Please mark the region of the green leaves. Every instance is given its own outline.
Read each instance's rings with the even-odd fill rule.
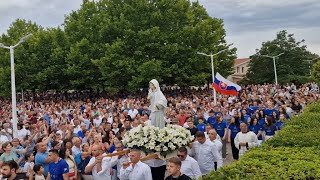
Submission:
[[[312,77],[315,79],[319,80],[320,78],[320,60],[318,60],[313,66],[312,73]]]
[[[134,90],[145,87],[152,78],[156,78],[163,84],[184,86],[203,85],[211,79],[211,73],[210,58],[198,55],[198,51],[206,53],[215,53],[223,49],[228,48],[225,39],[226,34],[224,29],[222,20],[210,17],[203,7],[197,2],[191,3],[187,0],[154,0],[150,1],[140,0],[131,1],[109,0],[92,1],[84,0],[81,8],[65,16],[64,26],[63,30],[59,28],[44,29],[36,24],[22,20],[16,20],[8,31],[8,35],[2,35],[0,42],[6,44],[12,44],[28,33],[34,33],[33,37],[16,49],[16,77],[18,89],[41,90],[65,90],[69,89],[80,90],[110,90],[114,92]],[[232,73],[232,68],[235,57],[236,49],[231,49],[215,57],[215,68],[220,74],[227,76]],[[1,91],[11,92],[7,82],[10,81],[10,62],[9,52],[0,49],[0,64],[2,68],[0,72]]]
[[[293,34],[289,34],[285,31],[281,31],[277,34],[277,38],[271,41],[263,42],[261,49],[257,50],[257,54],[253,55],[249,65],[249,70],[247,74],[247,80],[251,83],[266,83],[274,82],[274,69],[273,62],[272,58],[262,56],[262,55],[275,56],[281,53],[285,53],[276,59],[277,76],[278,76],[279,83],[296,82],[296,81],[304,83],[303,77],[309,77],[310,70],[308,62],[305,60],[309,60],[315,57],[315,55],[308,51],[307,52],[306,46],[300,46],[304,42],[303,40],[299,42],[295,40]]]

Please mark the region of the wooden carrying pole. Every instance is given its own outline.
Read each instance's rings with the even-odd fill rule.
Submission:
[[[131,151],[129,150],[131,149],[126,149],[128,150],[125,150],[114,153],[109,154],[102,156],[103,158],[106,157],[111,157],[116,156],[123,155]],[[140,159],[140,161],[143,161],[141,162],[153,159],[159,159],[159,158],[158,154],[152,153],[153,154],[148,154],[148,155]]]

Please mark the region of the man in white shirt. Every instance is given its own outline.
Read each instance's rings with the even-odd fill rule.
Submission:
[[[126,162],[129,162],[129,158],[128,155],[124,154],[126,155],[120,155],[116,157],[117,159],[117,177],[120,178],[120,169],[124,166],[122,165]],[[116,147],[116,151],[112,152],[115,153],[119,151],[123,151],[124,150],[124,146],[123,146],[122,142],[118,142],[120,143],[116,143],[115,146]]]
[[[258,140],[256,134],[250,131],[248,131],[248,128],[246,123],[241,123],[240,126],[241,133],[240,131],[236,136],[234,140],[235,144],[235,147],[239,149],[239,157],[241,156],[250,148],[254,147],[259,145]]]
[[[124,163],[123,166],[120,171],[120,179],[123,180],[152,180],[152,176],[150,167],[146,164],[141,162],[140,160],[141,156],[141,152],[138,150],[134,149],[129,153],[130,161],[132,162],[128,163]]]
[[[204,132],[200,131],[198,131],[195,135],[197,141],[196,141],[192,144],[192,148],[190,154],[190,155],[196,159],[198,163],[202,174],[203,175],[209,174],[211,171],[215,170],[214,162],[217,162],[217,169],[218,169],[223,166],[223,161],[220,155],[217,147],[209,140],[205,138],[205,136]]]
[[[132,118],[130,119],[134,119],[137,115],[139,113],[135,106],[136,105],[132,105],[131,109],[128,111],[128,115]]]
[[[78,137],[73,137],[72,141],[73,145],[72,149],[71,147],[73,157],[75,157],[77,154],[81,153],[81,148],[82,140]]]
[[[95,115],[93,121],[93,123],[95,127],[99,127],[102,122],[102,119],[99,118],[99,115]]]
[[[18,124],[18,128],[17,133],[18,139],[21,140],[28,135],[30,135],[31,134],[29,130],[26,130],[24,126],[22,124]]]
[[[73,134],[79,135],[78,134],[78,132],[82,130],[80,126],[80,121],[79,120],[75,120],[73,121],[74,125],[74,129]]]
[[[197,179],[197,180],[201,178],[202,174],[201,173],[200,168],[197,161],[188,155],[188,150],[184,147],[180,147],[178,150],[177,155],[179,159],[180,159],[182,164],[180,172],[188,176],[193,179]]]
[[[219,154],[220,152],[222,157],[222,145],[223,147],[220,136],[217,133],[215,129],[210,129],[212,130],[209,130],[208,135],[208,139],[218,148]]]
[[[110,168],[116,164],[116,161],[111,161],[111,158],[109,157],[102,157],[106,155],[105,154],[102,149],[102,147],[98,145],[94,145],[92,148],[92,152],[93,156],[90,160],[88,164],[85,169],[85,173],[89,173],[92,172],[93,179],[96,180],[111,180]]]
[[[212,129],[207,133],[209,133],[208,138],[214,145],[218,149],[219,153],[219,154],[221,157],[217,158],[219,159],[221,158],[222,160],[222,150],[223,145],[221,141],[222,140],[217,138],[218,135],[216,131],[214,130],[216,129]],[[217,170],[217,163],[215,160],[214,164],[215,162],[215,170]]]

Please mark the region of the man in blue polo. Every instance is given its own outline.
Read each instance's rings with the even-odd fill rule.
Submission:
[[[70,178],[68,177],[69,171],[69,167],[66,161],[63,159],[59,157],[59,153],[58,150],[54,149],[51,149],[49,152],[48,157],[49,157],[51,161],[49,165],[49,170],[47,180],[67,180]]]

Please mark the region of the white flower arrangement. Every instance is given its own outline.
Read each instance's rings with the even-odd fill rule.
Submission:
[[[158,153],[161,158],[168,158],[168,154],[169,155],[175,152],[178,148],[182,146],[186,146],[193,141],[193,137],[189,131],[183,127],[176,125],[168,125],[164,128],[160,129],[154,126],[143,126],[145,127],[139,126],[131,130],[125,134],[123,140],[122,139],[123,144],[129,148],[133,148],[138,149],[142,151],[147,154],[152,153]]]

